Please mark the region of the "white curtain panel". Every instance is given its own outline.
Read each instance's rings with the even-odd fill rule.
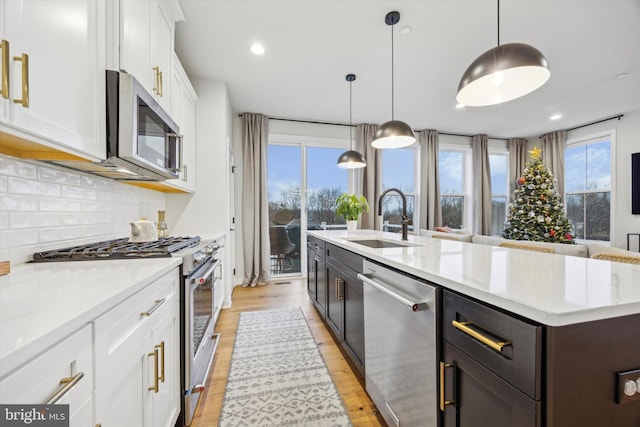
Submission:
[[[523,173],[527,160],[527,139],[523,138],[512,138],[508,140],[509,160],[509,201],[513,201],[515,196],[515,190],[517,187],[516,181]]]
[[[380,150],[374,148],[371,144],[379,125],[373,124],[357,124],[356,143],[356,150],[364,154],[367,164],[366,168],[356,169],[356,193],[364,195],[368,202],[370,208],[369,212],[363,213],[360,220],[360,228],[365,229],[380,229],[381,222],[376,212],[377,204],[377,198],[381,191],[382,158]]]
[[[269,239],[267,185],[266,175],[268,135],[268,117],[260,114],[243,113],[243,120],[242,149],[243,153],[242,238],[243,242],[244,276],[242,285],[246,287],[267,284],[269,277],[270,244]]]
[[[436,227],[442,226],[442,213],[440,203],[439,166],[439,133],[434,130],[423,130],[419,133],[420,155],[420,214],[419,223],[421,228],[425,228],[432,230]]]
[[[551,132],[541,136],[542,144],[542,159],[545,164],[554,177],[556,190],[563,201],[564,199],[564,156],[566,145],[566,130],[561,130],[559,131]]]
[[[488,136],[483,134],[481,135],[474,135],[472,141],[473,171],[473,185],[474,193],[473,202],[474,206],[473,213],[473,232],[476,234],[489,235],[491,231],[491,176],[488,149]]]

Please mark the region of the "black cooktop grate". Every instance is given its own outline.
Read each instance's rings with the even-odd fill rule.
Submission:
[[[200,237],[173,237],[163,238],[155,242],[135,243],[129,242],[127,238],[123,238],[59,249],[40,252],[33,254],[33,262],[62,261],[99,260],[124,259],[149,258],[170,257],[172,253],[197,245],[200,241]]]

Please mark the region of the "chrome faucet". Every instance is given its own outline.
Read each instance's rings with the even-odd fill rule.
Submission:
[[[402,229],[402,240],[407,241],[408,239],[408,226],[410,222],[407,215],[407,204],[406,197],[403,192],[396,188],[390,188],[381,193],[378,200],[378,216],[382,216],[382,201],[384,196],[388,193],[393,191],[399,194],[402,200],[402,223],[401,221]]]

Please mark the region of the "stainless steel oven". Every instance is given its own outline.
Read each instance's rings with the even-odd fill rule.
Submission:
[[[185,425],[190,425],[200,396],[204,388],[214,354],[219,341],[219,334],[215,334],[214,327],[221,308],[221,300],[223,296],[219,285],[222,275],[222,260],[211,257],[206,263],[186,277],[184,289],[185,294],[184,303],[185,312],[184,321],[185,367],[184,371],[185,391]]]
[[[89,260],[130,259],[161,257],[179,257],[183,260],[181,268],[183,280],[180,287],[181,309],[181,331],[180,335],[181,356],[180,360],[181,372],[181,384],[184,396],[179,417],[176,426],[181,427],[191,424],[196,406],[204,388],[220,336],[213,331],[224,300],[224,292],[222,284],[223,254],[224,239],[203,241],[197,237],[175,237],[163,238],[154,242],[136,243],[124,238],[35,253],[32,258],[34,262],[76,261]]]

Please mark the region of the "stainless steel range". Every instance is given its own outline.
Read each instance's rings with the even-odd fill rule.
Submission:
[[[221,286],[222,268],[223,240],[203,240],[197,237],[169,237],[146,243],[131,243],[128,238],[124,238],[36,253],[33,256],[33,262],[77,261],[98,260],[131,259],[163,257],[182,257],[181,310],[181,383],[184,394],[181,413],[176,426],[190,425],[195,409],[204,387],[219,339],[219,334],[214,333],[215,324],[221,309],[224,296]]]

